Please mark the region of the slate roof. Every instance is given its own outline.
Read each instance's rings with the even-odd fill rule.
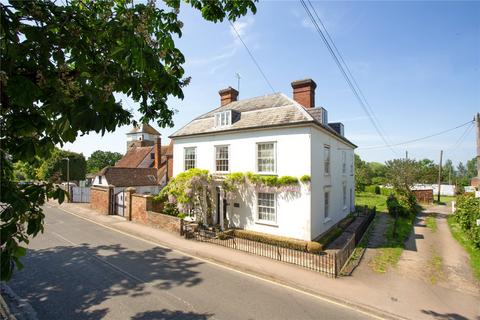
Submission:
[[[224,132],[249,129],[308,123],[315,124],[347,143],[355,147],[357,146],[338,133],[327,125],[323,125],[318,117],[320,108],[306,109],[295,101],[281,93],[277,93],[269,95],[236,101],[220,107],[198,117],[169,137],[173,138],[219,132]],[[226,110],[233,110],[241,114],[239,119],[227,127],[214,127],[214,114]]]
[[[148,156],[149,156],[152,151],[153,147],[154,146],[149,146],[147,147],[136,147],[130,148],[127,152],[115,165],[117,167],[124,167],[135,168]]]
[[[158,184],[157,179],[157,170],[154,168],[137,168],[115,167],[105,167],[100,173],[100,175],[104,176],[109,184],[118,187],[143,186],[150,186]]]

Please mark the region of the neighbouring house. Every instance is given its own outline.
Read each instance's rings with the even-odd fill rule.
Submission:
[[[230,87],[220,91],[220,106],[211,111],[196,118],[172,135],[174,164],[173,176],[192,168],[208,169],[214,176],[215,187],[211,190],[213,202],[212,224],[219,224],[222,228],[233,227],[305,240],[315,239],[329,229],[354,210],[354,144],[345,137],[343,123],[329,123],[326,109],[315,106],[315,95],[316,83],[310,79],[292,82],[293,98],[277,93],[238,101],[238,91]],[[232,197],[228,197],[222,187],[222,181],[227,174],[237,172],[274,176],[309,177],[299,182],[298,188],[291,191],[280,189],[247,186],[241,189]]]
[[[134,187],[137,194],[150,194],[154,195],[158,194],[162,187],[166,185],[173,172],[173,159],[172,155],[173,147],[172,141],[168,146],[162,146],[161,143],[160,133],[147,124],[142,124],[141,126],[135,127],[127,134],[127,153],[113,166],[103,168],[96,176],[93,182],[93,193],[91,199],[91,203],[92,207],[101,209],[101,211],[123,215],[125,211],[125,189],[129,187]],[[103,193],[105,188],[109,188],[112,190],[107,192],[105,196]]]

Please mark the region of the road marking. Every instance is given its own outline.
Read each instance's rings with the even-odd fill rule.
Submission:
[[[45,205],[56,208],[70,214],[82,219],[118,233],[122,234],[140,241],[166,249],[167,249],[180,254],[227,270],[268,283],[273,285],[282,287],[307,296],[326,302],[366,315],[373,318],[383,320],[384,318],[356,307],[346,304],[324,297],[284,284],[267,279],[256,275],[232,268],[228,266],[184,252],[178,249],[175,249],[153,241],[139,237],[95,221],[68,210],[48,204]]]

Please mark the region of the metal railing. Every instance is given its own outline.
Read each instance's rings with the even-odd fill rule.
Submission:
[[[328,253],[324,252],[318,253],[312,253],[278,246],[224,234],[224,233],[203,229],[199,229],[191,234],[192,238],[198,241],[211,243],[253,254],[292,264],[327,275],[332,277],[336,277],[336,257],[335,253]]]

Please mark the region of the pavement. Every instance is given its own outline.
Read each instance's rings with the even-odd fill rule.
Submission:
[[[86,309],[83,303],[73,308],[81,314],[115,299],[123,299],[137,289],[140,296],[150,298],[153,294],[143,294],[151,291],[152,282],[174,282],[173,289],[188,287],[187,291],[174,294],[204,313],[205,318],[275,319],[279,318],[314,319],[363,318],[452,319],[480,319],[480,295],[451,289],[395,273],[382,274],[354,272],[353,276],[331,279],[317,273],[284,263],[222,247],[185,239],[175,234],[126,221],[122,218],[114,216],[102,216],[80,204],[65,204],[58,208],[46,207],[47,217],[46,234],[32,242],[32,249],[25,260],[37,258],[30,267],[38,270],[37,276],[44,277],[43,264],[53,262],[57,252],[65,250],[66,254],[60,254],[56,265],[75,264],[76,260],[82,261],[81,268],[74,269],[80,276],[75,276],[72,290],[81,290],[79,299],[93,301]],[[84,272],[101,273],[98,269],[87,265],[78,252],[86,252],[89,257],[96,257],[102,261],[111,256],[109,269],[117,267],[136,275],[138,285],[124,288],[133,279],[113,280],[104,284],[95,276],[89,291],[89,281],[85,281],[85,290],[77,287],[85,277]],[[15,291],[20,295],[31,295],[33,308],[42,295],[28,293],[38,286],[23,288],[27,283],[18,284],[23,274],[19,271],[12,282],[17,284]],[[109,305],[100,310],[101,315],[106,317],[121,311]],[[150,254],[138,254],[138,250],[147,250],[139,244],[151,245]],[[101,299],[91,292],[99,282]],[[44,284],[47,291],[63,290],[59,284],[47,290],[48,286]],[[202,288],[203,299],[196,297],[196,288]],[[175,263],[171,264],[170,255],[175,255]],[[147,299],[142,305],[156,303]],[[109,293],[118,286],[118,294]],[[60,237],[67,239],[59,246]],[[163,318],[154,316],[140,319]],[[131,262],[126,267],[123,260]],[[213,280],[217,275],[222,281]],[[184,310],[181,305],[175,311]],[[165,307],[166,313],[173,309]],[[159,267],[166,272],[156,271]],[[265,292],[260,297],[257,292]],[[98,259],[90,258],[91,263]],[[49,206],[58,206],[52,202]],[[112,272],[112,276],[120,272]],[[141,284],[143,288],[136,288]]]

